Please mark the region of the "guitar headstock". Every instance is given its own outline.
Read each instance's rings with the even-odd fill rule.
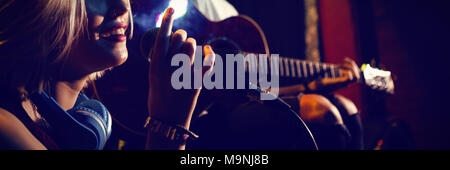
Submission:
[[[390,94],[394,94],[394,83],[390,71],[387,71],[371,67],[369,64],[364,64],[361,66],[361,70],[363,74],[363,79],[365,84],[375,90],[384,91]]]

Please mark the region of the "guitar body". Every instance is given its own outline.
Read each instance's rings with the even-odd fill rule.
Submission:
[[[260,54],[269,54],[269,48],[264,34],[262,30],[256,22],[247,16],[237,16],[228,18],[222,21],[217,22],[211,21],[204,16],[199,10],[193,6],[189,6],[189,11],[184,17],[178,20],[174,21],[174,29],[183,29],[187,31],[189,37],[194,37],[197,41],[197,45],[210,45],[218,52],[238,52],[242,51]]]

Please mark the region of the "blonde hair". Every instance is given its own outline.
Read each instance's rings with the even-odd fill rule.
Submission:
[[[37,90],[41,91],[45,83],[50,80],[52,71],[57,72],[61,70],[66,61],[72,46],[77,40],[87,32],[87,17],[85,4],[84,0],[5,0],[0,9],[0,22],[9,24],[0,28],[0,90],[13,90],[23,86],[28,92]],[[93,80],[102,74],[100,72],[91,74],[90,79]],[[129,34],[131,38],[132,27],[131,23]],[[132,23],[131,9],[130,11],[130,22]]]

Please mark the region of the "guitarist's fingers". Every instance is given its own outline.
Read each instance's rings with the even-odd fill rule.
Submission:
[[[355,61],[347,57],[343,60],[347,63],[348,63],[349,66],[351,66],[351,70],[353,71],[354,75],[358,81],[360,78],[360,70],[358,66]]]
[[[357,80],[356,79],[355,80],[353,75],[355,75],[355,74],[351,72],[353,71],[347,71],[347,74],[346,75],[348,76],[348,80],[351,81]]]
[[[153,48],[152,54],[152,59],[153,61],[157,61],[161,58],[166,56],[168,51],[169,45],[169,41],[173,23],[173,17],[174,9],[172,8],[168,8],[164,14],[164,15],[161,26],[158,32],[155,40],[155,44]]]
[[[339,74],[340,76],[338,77],[344,77],[348,78],[349,77],[348,75],[349,71],[351,73],[353,73],[351,66],[350,66],[347,64],[342,64],[340,65]]]
[[[356,73],[353,67],[348,61],[344,61],[344,63],[340,65],[340,75],[342,76],[346,76],[350,78],[353,78],[351,79],[352,81],[354,77],[355,78],[359,78],[356,75]],[[354,76],[348,76],[349,73],[353,75]]]
[[[335,80],[338,80],[344,82],[349,82],[354,81],[353,71],[348,69],[341,69],[340,72],[341,77],[340,75],[340,77]]]
[[[341,64],[340,65],[340,66],[342,69],[353,70],[353,67],[350,61],[346,59],[348,59],[349,58],[345,58],[343,63]]]

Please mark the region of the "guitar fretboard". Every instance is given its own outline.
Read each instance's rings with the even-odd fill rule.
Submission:
[[[258,71],[263,73],[269,73],[272,69],[274,75],[286,78],[293,78],[304,79],[320,77],[331,78],[341,77],[340,72],[338,66],[334,64],[323,63],[297,59],[284,57],[279,57],[278,56],[279,60],[278,64],[271,62],[271,59],[267,57],[264,59],[267,61],[262,61],[260,57],[248,55],[243,55],[247,57],[245,57],[245,68],[246,72],[255,73]]]

